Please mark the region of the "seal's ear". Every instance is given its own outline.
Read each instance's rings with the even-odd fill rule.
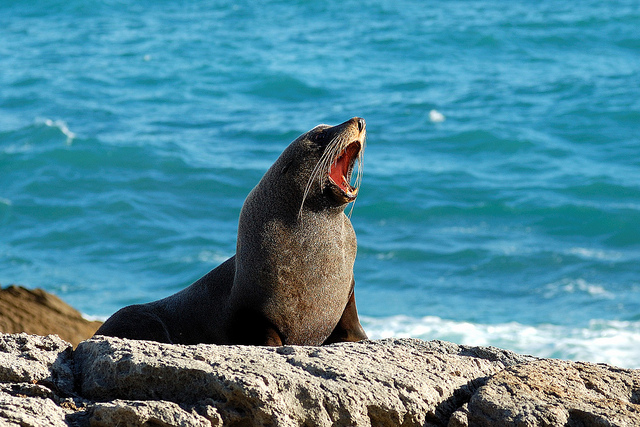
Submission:
[[[287,162],[286,164],[281,171],[281,174],[285,174],[288,170],[290,167],[292,163],[292,161]]]

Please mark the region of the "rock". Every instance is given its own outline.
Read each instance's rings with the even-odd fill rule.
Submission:
[[[117,400],[112,402],[95,404],[91,412],[89,423],[93,427],[130,426],[156,425],[169,426],[213,427],[222,425],[222,421],[219,416],[209,419],[195,412],[195,410],[187,411],[175,403],[163,401],[125,401]]]
[[[22,396],[14,396],[0,392],[0,425],[6,426],[37,427],[67,427],[68,425],[65,420],[66,415],[64,410],[50,399]]]
[[[53,426],[107,426],[111,425],[206,426],[296,426],[303,425],[326,426],[445,426],[454,427],[483,426],[635,426],[640,425],[640,371],[586,363],[534,358],[491,347],[468,347],[440,341],[423,341],[415,339],[392,339],[316,347],[185,346],[99,337],[81,343],[73,353],[71,345],[55,336],[44,337],[24,334],[0,335],[0,425]]]
[[[439,340],[425,341],[418,339],[395,339],[391,338],[377,341],[411,347],[421,351],[427,351],[446,354],[456,354],[462,356],[469,356],[488,360],[501,362],[504,366],[509,366],[536,360],[538,358],[531,356],[518,354],[511,351],[489,346],[482,347],[476,346],[459,345],[454,343]]]
[[[23,332],[41,335],[56,334],[66,341],[71,342],[75,347],[80,341],[90,338],[102,323],[84,319],[80,313],[56,296],[39,289],[30,290],[22,287],[10,286],[4,289],[0,289],[0,332],[11,333],[18,333]]]
[[[103,402],[117,399],[140,400],[166,400],[181,404],[194,404],[208,397],[227,424],[250,419],[254,425],[339,425],[380,426],[446,424],[449,417],[489,377],[505,367],[504,363],[471,356],[438,352],[438,344],[422,345],[422,341],[409,339],[340,344],[323,347],[302,347],[288,346],[276,348],[241,346],[217,346],[211,345],[183,346],[102,337],[81,343],[76,350],[75,358],[81,396]]]
[[[74,387],[74,379],[72,367],[72,348],[71,344],[62,340],[56,336],[46,336],[28,335],[24,333],[14,335],[0,334],[0,383],[39,383],[58,390],[62,394],[71,394]]]
[[[621,369],[605,365],[557,360],[545,359],[508,368],[494,376],[474,394],[467,407],[455,415],[456,422],[451,422],[449,426],[556,426],[640,426],[640,371]]]

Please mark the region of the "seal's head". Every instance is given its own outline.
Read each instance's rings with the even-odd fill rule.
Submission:
[[[280,168],[281,178],[294,187],[292,194],[302,194],[302,200],[298,199],[300,213],[305,207],[313,210],[339,207],[343,209],[346,204],[355,200],[357,196],[362,174],[362,159],[365,145],[366,129],[365,119],[355,117],[337,126],[319,125],[299,137],[285,150],[275,166]],[[356,163],[359,163],[355,181],[352,186],[351,180]]]

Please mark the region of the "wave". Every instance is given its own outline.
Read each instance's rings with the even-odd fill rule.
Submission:
[[[597,363],[605,363],[626,368],[640,369],[640,322],[591,319],[587,327],[580,328],[548,324],[533,326],[514,322],[499,324],[482,324],[449,320],[433,316],[418,318],[399,315],[382,318],[362,316],[362,323],[370,338],[377,339],[392,337],[408,337],[428,340],[439,339],[465,345],[484,346],[493,346],[539,357],[586,361]]]
[[[58,129],[66,138],[66,144],[71,145],[76,137],[76,134],[69,129],[65,121],[60,120],[42,119],[40,118],[36,120],[37,125],[41,123],[48,127]]]

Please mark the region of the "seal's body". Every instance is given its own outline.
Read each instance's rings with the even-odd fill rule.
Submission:
[[[96,334],[183,344],[203,343],[273,345],[318,345],[341,341],[356,341],[367,338],[360,324],[355,306],[353,268],[357,249],[355,233],[344,211],[347,204],[356,199],[358,188],[350,185],[351,174],[356,160],[360,160],[364,149],[365,123],[363,119],[355,118],[335,127],[321,125],[302,135],[289,145],[247,197],[240,214],[236,254],[187,288],[163,300],[123,308],[106,321]]]

